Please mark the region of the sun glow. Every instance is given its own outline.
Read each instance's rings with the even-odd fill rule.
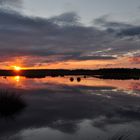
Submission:
[[[14,70],[16,71],[20,71],[21,69],[22,68],[18,66],[14,66]]]

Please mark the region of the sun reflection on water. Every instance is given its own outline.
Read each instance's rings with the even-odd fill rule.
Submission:
[[[118,80],[107,80],[99,79],[91,77],[80,77],[80,79],[79,81],[77,77],[73,77],[74,80],[70,80],[73,78],[69,77],[48,77],[40,79],[36,78],[32,79],[33,78],[27,78],[17,75],[18,76],[10,77],[0,77],[0,86],[1,88],[10,87],[14,88],[31,89],[44,89],[53,87],[55,90],[55,87],[59,86],[72,87],[78,88],[81,87],[87,87],[97,89],[102,89],[100,88],[107,89],[108,91],[109,87],[112,87],[115,92],[115,90],[132,91],[130,92],[136,91],[140,91],[140,81],[136,80],[124,80],[126,81]]]
[[[18,84],[20,81],[20,76],[15,76],[14,79]]]

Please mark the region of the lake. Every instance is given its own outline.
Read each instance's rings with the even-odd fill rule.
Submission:
[[[133,140],[139,140],[140,138],[140,80],[109,80],[99,79],[92,77],[82,77],[78,78],[73,76],[74,77],[48,77],[40,79],[28,79],[24,77],[14,76],[16,77],[0,77],[0,89],[3,90],[12,91],[20,95],[26,104],[26,107],[19,113],[10,116],[4,117],[0,117],[0,140],[124,140],[128,139]]]

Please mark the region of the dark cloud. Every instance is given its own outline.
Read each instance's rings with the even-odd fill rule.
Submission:
[[[66,26],[71,25],[69,26],[74,25],[78,25],[79,24],[80,26],[80,21],[79,23],[80,17],[74,12],[69,12],[71,13],[67,13],[57,16],[53,17],[50,19],[49,20],[54,23],[59,24],[61,26],[62,26],[65,25],[63,26],[68,25]]]
[[[94,22],[94,24],[102,26],[106,28],[117,29],[124,29],[132,27],[134,27],[130,24],[129,24],[121,22],[110,21],[108,20],[109,16],[110,15],[105,15],[103,16],[98,18],[94,20],[93,24]]]
[[[125,29],[124,28],[121,32],[120,30],[120,33],[117,34],[120,36],[140,36],[140,26],[136,27],[133,27]]]
[[[135,51],[139,50],[139,41],[134,37],[133,39],[134,34],[136,37],[139,33],[138,28],[133,31],[133,26],[128,24],[118,23],[113,22],[109,23],[104,21],[104,19],[96,20],[96,23],[102,23],[102,26],[106,26],[106,30],[101,30],[95,27],[91,26],[85,26],[81,24],[78,16],[74,13],[67,13],[57,16],[46,19],[42,18],[34,17],[28,17],[17,13],[13,11],[5,11],[1,9],[0,12],[0,52],[1,56],[13,57],[18,56],[38,56],[43,57],[49,62],[69,60],[86,60],[88,59],[92,60],[96,59],[114,59],[113,55],[120,56],[132,51]],[[126,38],[128,35],[132,37],[132,39]]]
[[[126,23],[120,22],[116,22],[108,21],[108,15],[104,15],[106,16],[103,16],[94,20],[94,24],[104,27],[105,29],[111,33],[115,33],[116,34],[119,36],[135,36],[140,35],[140,26],[137,26]]]

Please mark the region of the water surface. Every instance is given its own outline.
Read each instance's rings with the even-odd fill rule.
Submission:
[[[18,94],[21,94],[23,98],[27,105],[25,109],[21,113],[8,118],[4,118],[0,117],[0,140],[66,140],[107,140],[121,136],[121,135],[130,137],[128,139],[136,140],[140,139],[140,133],[139,135],[140,127],[140,80],[106,80],[89,77],[85,78],[81,76],[81,79],[77,81],[77,77],[73,77],[74,81],[70,79],[72,77],[48,77],[41,79],[29,79],[22,77],[17,76],[15,77],[0,77],[0,89],[5,89],[10,91],[14,91]]]

